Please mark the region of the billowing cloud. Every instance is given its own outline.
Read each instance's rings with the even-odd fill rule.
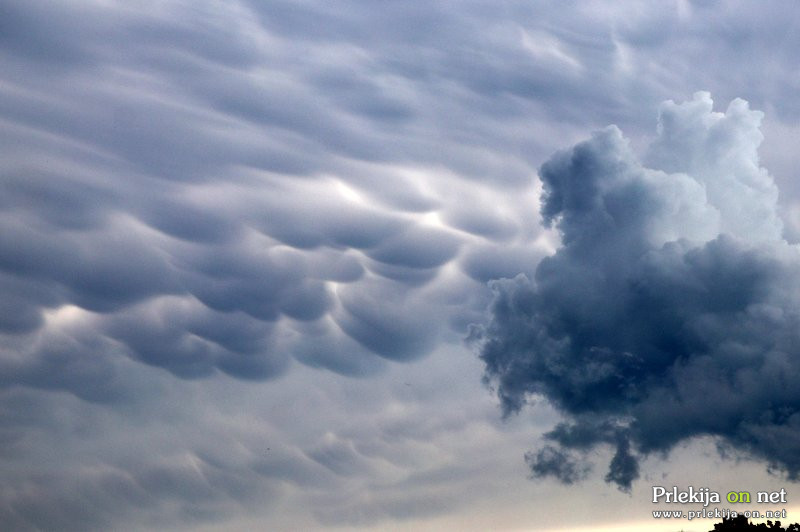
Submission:
[[[738,98],[723,113],[713,111],[710,94],[701,92],[685,104],[664,103],[660,109],[658,135],[641,163],[616,127],[606,128],[568,150],[556,154],[540,168],[544,191],[541,211],[545,225],[555,226],[563,241],[555,254],[542,260],[533,275],[495,281],[490,323],[479,334],[487,381],[495,385],[506,415],[520,410],[529,399],[544,398],[558,408],[567,419],[544,437],[548,444],[527,456],[534,476],[553,475],[569,483],[580,477],[587,450],[603,444],[616,449],[606,479],[628,490],[638,474],[637,458],[655,452],[667,452],[680,442],[706,434],[765,461],[794,480],[800,475],[800,350],[800,247],[785,242],[777,209],[778,190],[768,172],[759,165],[760,123],[763,115]]]

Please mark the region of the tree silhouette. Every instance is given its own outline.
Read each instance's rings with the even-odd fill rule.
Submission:
[[[768,531],[791,532],[800,532],[800,524],[797,523],[789,525],[787,528],[783,528],[780,521],[755,524],[750,522],[745,516],[740,515],[729,519],[723,518],[722,523],[718,523],[714,525],[714,529],[708,532],[724,532],[731,531],[735,532],[744,531]]]

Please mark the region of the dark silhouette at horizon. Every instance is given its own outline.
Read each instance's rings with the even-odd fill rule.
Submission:
[[[797,523],[789,525],[787,528],[783,528],[780,521],[768,521],[765,523],[751,523],[748,518],[743,515],[738,515],[737,517],[727,518],[723,518],[722,523],[715,524],[713,530],[708,532],[723,532],[732,531],[736,532],[743,531],[769,531],[792,532],[800,532],[800,524]]]

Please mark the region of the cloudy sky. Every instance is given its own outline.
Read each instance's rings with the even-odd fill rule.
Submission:
[[[800,188],[795,178],[800,161],[800,10],[794,2],[645,2],[213,0],[0,0],[0,521],[13,530],[406,530],[709,529],[711,522],[662,524],[652,519],[652,485],[704,486],[716,491],[786,488],[792,509],[800,466]]]

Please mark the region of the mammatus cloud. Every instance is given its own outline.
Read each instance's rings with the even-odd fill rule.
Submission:
[[[761,113],[736,98],[723,113],[713,111],[710,95],[701,91],[685,104],[665,103],[661,106],[657,136],[642,163],[614,125],[569,149],[556,154],[540,168],[544,189],[541,211],[545,225],[557,228],[563,241],[555,254],[541,261],[532,280],[525,276],[491,282],[494,296],[489,324],[477,331],[488,382],[495,386],[506,415],[519,411],[530,399],[543,398],[559,408],[566,420],[545,435],[545,447],[526,456],[534,476],[552,475],[569,484],[586,475],[586,453],[600,444],[616,449],[606,479],[627,490],[638,476],[638,459],[653,452],[667,453],[678,443],[702,435],[716,436],[721,444],[743,451],[796,480],[800,474],[800,262],[800,247],[785,242],[777,209],[778,190],[758,158]]]
[[[477,390],[482,363],[456,347],[468,324],[482,320],[491,295],[486,281],[535,271],[540,259],[555,248],[529,209],[539,196],[531,176],[550,153],[602,124],[617,123],[635,140],[651,129],[650,111],[658,101],[702,85],[726,101],[743,89],[754,106],[768,110],[766,159],[784,194],[795,162],[796,86],[799,11],[790,13],[781,2],[731,2],[723,12],[707,2],[627,2],[603,7],[494,0],[380,2],[297,0],[95,0],[1,0],[0,13],[0,522],[13,530],[216,529],[310,530],[338,526],[456,529],[542,528],[539,509],[558,496],[530,482],[524,495],[510,479],[527,438],[526,420],[499,425],[490,396]],[[625,434],[612,422],[596,428],[610,446]],[[640,450],[632,444],[616,463],[620,474]],[[548,444],[564,456],[580,458],[583,448]],[[584,497],[588,484],[570,490],[572,497]],[[596,516],[591,493],[583,507]]]
[[[444,336],[458,337],[485,305],[474,289],[487,278],[517,270],[517,263],[542,254],[523,251],[537,232],[519,223],[518,207],[495,199],[530,194],[528,163],[519,156],[497,155],[481,140],[492,164],[477,164],[478,149],[465,150],[458,142],[425,139],[426,108],[427,82],[390,73],[398,65],[382,63],[369,43],[336,48],[381,14],[369,9],[343,9],[338,20],[320,6],[276,2],[267,9],[259,2],[160,4],[160,9],[129,9],[122,3],[12,2],[2,6],[1,62],[18,75],[2,84],[0,198],[0,344],[1,380],[69,391],[86,397],[85,387],[69,373],[84,371],[83,357],[123,356],[188,379],[222,373],[249,381],[276,378],[294,361],[348,375],[372,375],[388,361],[416,360],[430,352]],[[452,169],[449,158],[486,175],[504,176],[504,185],[476,183]],[[38,378],[48,372],[57,345],[62,377]],[[318,36],[306,22],[318,19],[325,32]],[[489,257],[501,258],[488,268]]]

